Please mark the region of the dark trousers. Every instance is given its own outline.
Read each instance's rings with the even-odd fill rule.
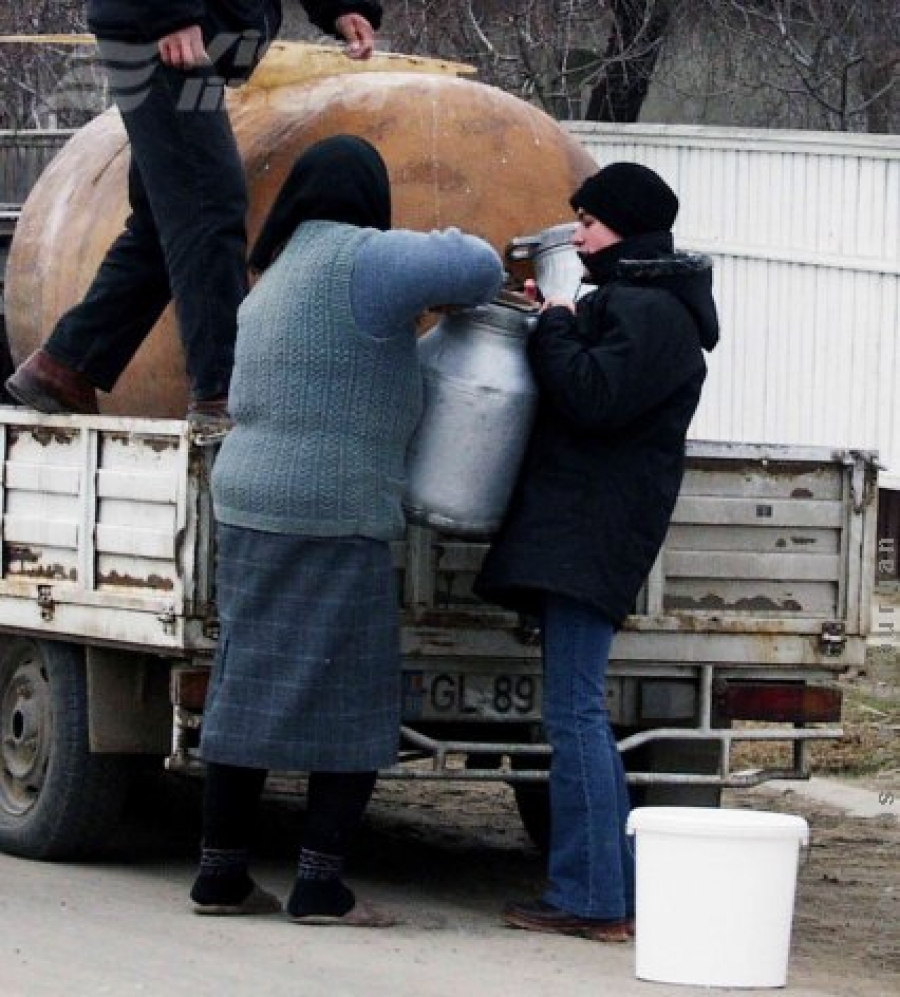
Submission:
[[[351,838],[361,821],[376,784],[377,772],[313,772],[308,775],[306,817],[301,838],[303,848],[333,856],[345,857]],[[204,790],[203,817],[203,843],[206,848],[244,850],[249,849],[253,842],[259,802],[267,774],[266,770],[212,763],[207,763]]]
[[[109,392],[170,301],[174,299],[188,376],[195,400],[226,395],[233,361],[237,309],[247,292],[245,220],[248,196],[243,169],[224,103],[224,86],[209,68],[185,72],[161,64],[155,46],[100,40],[100,50],[110,78],[110,85],[130,142],[129,198],[131,211],[124,230],[109,249],[83,301],[61,318],[45,347],[51,355],[84,374],[93,385]]]

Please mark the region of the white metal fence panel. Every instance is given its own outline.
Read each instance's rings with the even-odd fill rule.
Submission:
[[[691,434],[696,438],[878,449],[886,469],[882,483],[900,488],[900,310],[900,137],[679,126],[618,125],[572,122],[565,124],[601,164],[623,159],[639,161],[659,171],[678,191],[682,206],[676,229],[678,245],[709,253],[715,261],[715,287],[723,334],[719,348],[710,356],[710,376]]]

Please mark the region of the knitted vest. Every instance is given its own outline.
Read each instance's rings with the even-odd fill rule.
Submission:
[[[358,326],[351,308],[350,286],[356,249],[378,233],[332,222],[305,222],[242,306],[229,406],[236,424],[224,441],[213,472],[214,512],[221,523],[272,532],[317,536],[358,536],[386,540],[401,537],[404,527],[401,499],[404,483],[404,455],[421,411],[421,383],[414,335],[403,334],[380,340]]]

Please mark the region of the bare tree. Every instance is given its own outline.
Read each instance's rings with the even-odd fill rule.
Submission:
[[[619,122],[637,122],[661,49],[666,38],[673,11],[672,3],[666,2],[645,2],[641,0],[615,0],[610,4],[612,21],[601,78],[591,90],[591,96],[586,115],[588,120]]]
[[[480,79],[532,101],[556,117],[621,122],[636,121],[646,109],[647,88],[666,95],[668,120],[704,122],[706,110],[715,105],[717,123],[745,123],[877,132],[900,131],[900,7],[895,0],[384,0],[385,16],[380,43],[399,51],[467,62],[476,67]],[[94,50],[55,44],[25,45],[0,44],[0,128],[79,125],[106,104],[104,77],[92,60]],[[0,35],[84,31],[84,0],[19,0],[0,6]],[[285,0],[285,37],[318,38],[299,4]]]
[[[659,0],[427,0],[398,0],[388,5],[389,31],[394,46],[405,51],[471,62],[477,69],[481,79],[536,103],[558,118],[582,118],[587,107],[589,116],[602,120],[636,120],[668,22],[670,3]]]
[[[638,120],[652,82],[669,89],[669,109],[682,109],[685,121],[703,121],[703,107],[713,105],[721,112],[729,106],[734,118],[715,118],[721,123],[777,123],[784,126],[886,132],[899,129],[898,64],[900,49],[900,6],[893,0],[562,0],[386,0],[385,28],[395,49],[469,62],[477,68],[480,78],[534,102],[556,117],[628,122]],[[679,95],[679,79],[690,78],[693,91]]]
[[[802,99],[819,110],[824,127],[852,131],[888,132],[897,126],[900,109],[898,74],[900,67],[900,9],[895,0],[720,0],[708,4],[709,15],[720,20],[738,45],[755,52],[766,61],[758,83],[782,93],[787,100]]]
[[[6,42],[0,45],[0,127],[8,129],[79,125],[96,113],[98,105],[98,79],[93,60],[93,49],[84,49],[67,44]],[[9,3],[0,8],[0,36],[69,34],[85,31],[83,0],[23,0],[15,4]]]

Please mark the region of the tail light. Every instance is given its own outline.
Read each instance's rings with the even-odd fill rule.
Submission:
[[[210,668],[183,667],[172,669],[170,681],[170,695],[173,705],[195,712],[202,712],[205,702],[210,674]]]
[[[724,681],[718,684],[715,694],[715,704],[718,717],[723,720],[762,721],[804,724],[838,722],[841,718],[842,691],[834,686],[812,686],[795,682],[737,681]]]

